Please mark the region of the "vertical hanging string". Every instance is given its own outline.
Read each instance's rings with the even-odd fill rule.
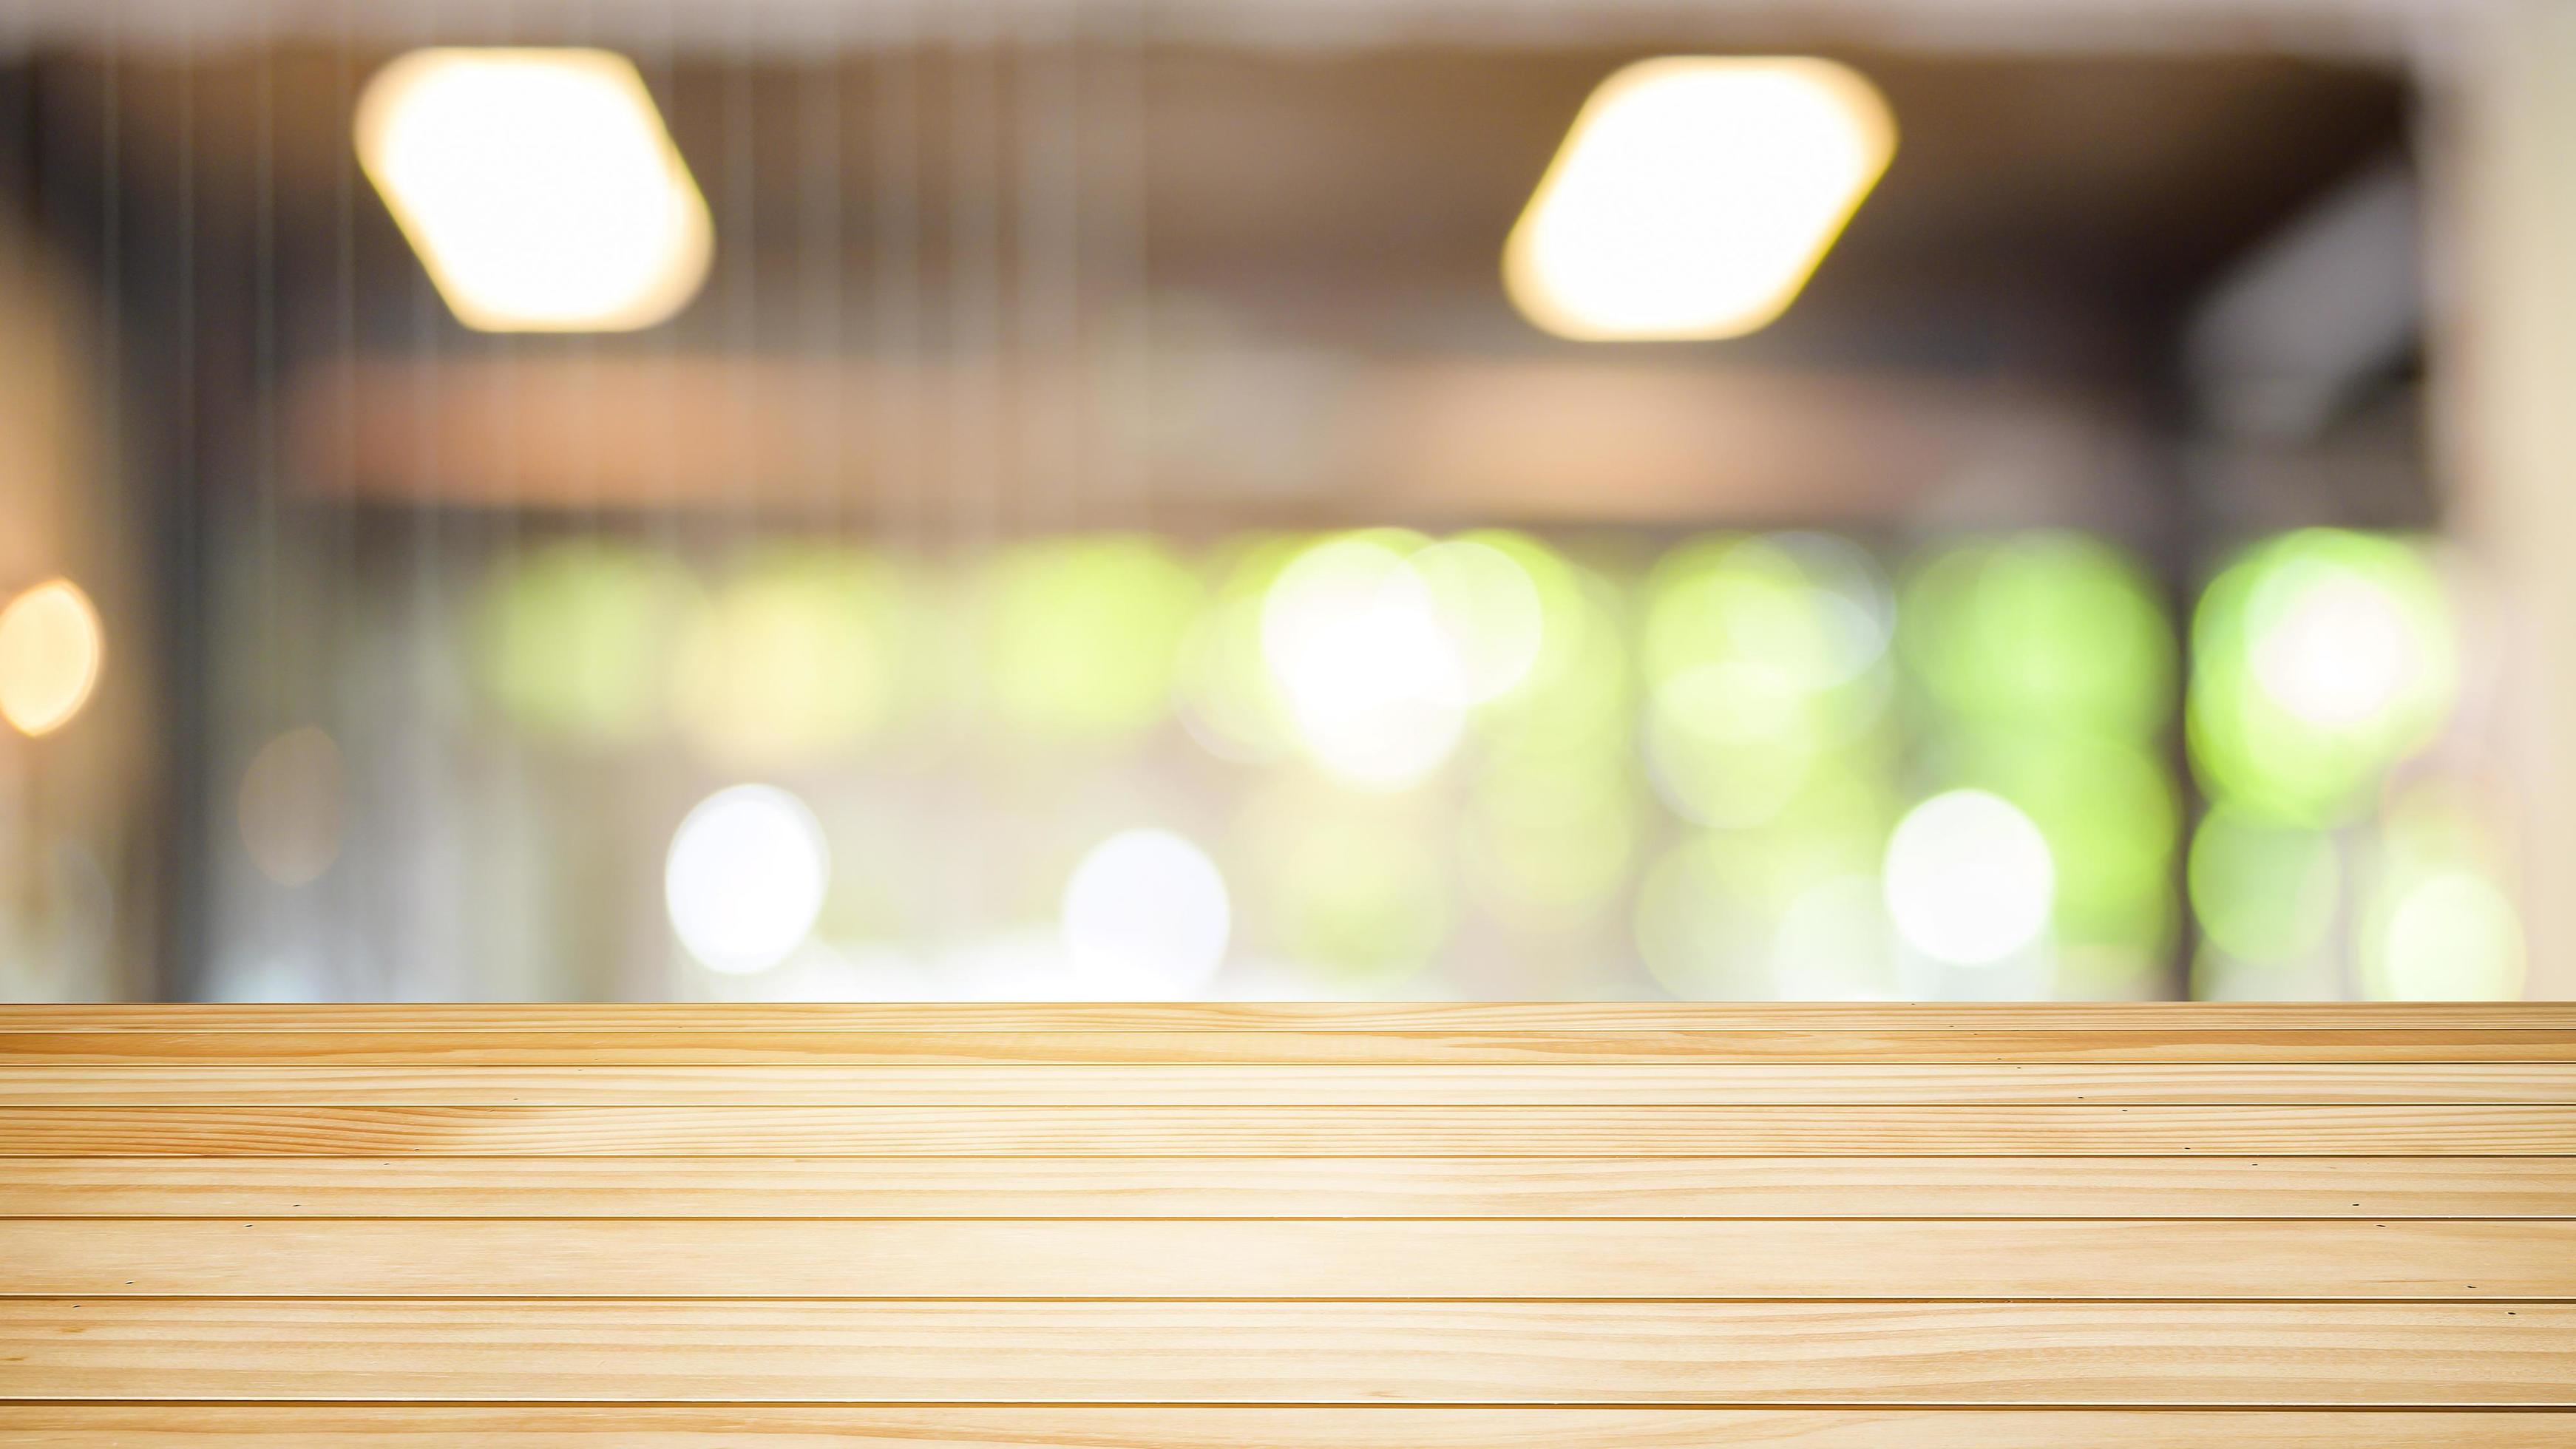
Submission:
[[[1109,324],[1099,347],[1099,371],[1091,396],[1097,400],[1093,429],[1099,497],[1125,516],[1143,507],[1147,468],[1144,444],[1150,385],[1150,299],[1145,276],[1145,27],[1142,0],[1105,6],[1095,85],[1099,123],[1095,135],[1104,185],[1090,194],[1098,201],[1089,218],[1099,295]]]
[[[1079,334],[1079,192],[1082,170],[1077,62],[1068,30],[1054,26],[1028,37],[1019,52],[1018,297],[1022,367],[1019,411],[1023,423],[1017,470],[1024,490],[1035,493],[1028,510],[1046,527],[1060,528],[1075,522],[1071,484],[1079,454],[1079,416],[1074,371]]]
[[[181,26],[177,98],[177,164],[174,350],[177,362],[172,401],[176,442],[176,506],[171,509],[173,538],[169,556],[176,564],[165,586],[180,603],[160,613],[172,625],[162,645],[174,661],[200,661],[164,671],[178,689],[190,690],[201,666],[202,650],[190,635],[200,629],[202,591],[199,573],[201,553],[198,412],[196,177],[196,113],[198,69],[193,26]],[[204,997],[207,978],[201,962],[191,971],[180,962],[196,955],[203,940],[192,935],[188,871],[174,863],[171,872],[176,917],[160,935],[174,972],[187,971],[194,978],[166,983],[182,988],[173,996]],[[186,719],[187,704],[178,698],[155,701],[175,719]],[[184,770],[173,760],[170,769],[177,789],[190,788]],[[182,840],[179,849],[202,851],[206,842]]]
[[[121,100],[122,38],[118,17],[112,9],[107,13],[102,65],[100,129],[100,277],[98,365],[100,476],[113,488],[122,489],[121,404],[122,329]]]
[[[43,103],[40,94],[45,71],[37,64],[33,17],[21,6],[13,15],[21,57],[22,134],[25,139],[25,235],[11,238],[20,254],[19,294],[32,309],[50,295],[44,260],[48,250]],[[0,810],[21,822],[15,838],[0,844],[0,898],[15,902],[34,890],[39,876],[34,854],[42,838],[44,801],[39,798],[44,777],[36,749],[11,741],[12,748],[0,757]],[[58,396],[54,371],[60,364],[61,343],[58,337],[46,337],[26,363],[29,374],[23,383],[35,397]],[[14,572],[0,573],[0,599],[36,580]],[[57,319],[39,310],[40,325],[51,329]],[[0,557],[0,568],[24,567],[13,557]],[[24,563],[42,566],[42,558],[27,558]]]
[[[522,433],[528,420],[524,410],[513,405],[523,374],[523,347],[520,333],[501,333],[487,339],[501,391],[494,410],[504,428],[498,463],[511,485],[498,511],[505,523],[498,545],[505,566],[516,561],[520,543],[518,521],[529,507],[551,505],[567,515],[564,532],[597,542],[603,534],[600,461],[604,422],[599,405],[598,335],[582,330],[565,339],[559,351],[567,357],[578,410],[575,476],[560,478],[530,477],[523,469]],[[593,44],[591,7],[583,2],[573,7],[568,44],[579,48]],[[518,44],[515,5],[503,0],[502,16],[511,44]],[[559,377],[560,361],[548,357],[539,364]],[[551,501],[534,496],[549,488],[561,491]]]
[[[842,345],[842,102],[839,83],[840,48],[836,8],[824,7],[816,19],[820,28],[800,88],[800,252],[803,265],[799,293],[806,320],[806,370],[796,397],[805,443],[806,527],[836,541],[840,532],[839,502],[840,422],[834,400]]]
[[[122,36],[117,15],[112,9],[107,16],[101,93],[100,260],[101,287],[98,343],[100,448],[99,474],[108,495],[122,500],[132,496],[124,468],[123,427],[123,369],[121,161],[121,90]],[[105,973],[117,967],[113,931],[101,948],[105,956],[93,969],[99,973],[89,981],[65,982],[84,994],[106,990]]]
[[[950,239],[948,267],[950,293],[951,473],[962,535],[973,552],[989,547],[996,528],[999,500],[997,371],[1001,337],[999,226],[996,204],[999,132],[994,0],[954,0],[950,51]]]
[[[1157,387],[1154,298],[1150,274],[1151,126],[1150,107],[1150,13],[1144,0],[1132,0],[1121,112],[1124,131],[1120,141],[1124,169],[1123,232],[1127,253],[1123,267],[1134,314],[1124,451],[1129,484],[1137,494],[1137,526],[1150,529],[1160,522],[1157,493],[1158,479],[1151,452]]]
[[[521,334],[501,331],[477,338],[488,390],[486,414],[497,437],[482,453],[503,487],[478,494],[471,513],[483,535],[465,577],[470,618],[472,591],[492,579],[512,577],[521,560],[531,491],[547,484],[573,491],[571,533],[596,520],[595,509],[586,478],[530,480],[525,469],[524,435],[529,411],[519,404],[523,378]],[[509,880],[533,863],[520,856],[530,821],[540,817],[523,735],[510,730],[496,755],[492,783],[501,793],[496,807],[479,811],[467,827],[480,839],[459,857],[460,872],[476,878],[459,884],[479,898],[509,900]],[[499,992],[557,999],[586,999],[576,952],[557,959],[519,954],[525,948],[514,912],[477,913],[472,920],[488,934],[464,946],[458,981],[470,996],[488,998]],[[575,334],[570,349],[581,383],[580,456],[595,475],[597,426],[595,398],[588,384],[593,352],[588,334]],[[502,44],[521,45],[515,4],[502,0],[497,21]],[[571,44],[587,44],[587,9],[575,16]],[[442,621],[453,635],[468,637],[465,617]],[[462,979],[477,968],[491,974],[480,982]]]
[[[252,369],[258,621],[255,635],[259,662],[256,705],[248,711],[246,743],[255,749],[286,727],[288,682],[284,679],[279,544],[278,367],[276,313],[277,251],[275,123],[276,39],[269,10],[262,5],[254,74],[254,245],[252,289]],[[282,892],[262,891],[258,927],[262,952],[279,952],[292,917]],[[219,791],[217,802],[229,801],[230,791]]]
[[[849,95],[854,41],[838,9],[827,30],[830,77],[829,109],[831,120],[831,218],[828,238],[834,322],[830,382],[822,397],[831,414],[832,525],[836,534],[855,545],[853,497],[858,410],[850,404],[860,369],[855,366],[855,338],[864,326],[857,289],[851,285],[854,148],[852,135],[856,119]]]
[[[359,461],[356,416],[357,362],[354,147],[344,141],[335,144],[334,193],[333,327],[336,344],[333,464],[339,479],[338,506],[332,510],[330,597],[338,646],[330,657],[344,661],[360,658],[365,629],[358,589],[356,554]],[[354,807],[361,797],[347,763],[357,742],[344,709],[334,708],[331,726],[342,747],[341,828],[343,867],[325,874],[336,961],[357,959],[358,900],[350,884],[350,861],[361,841]],[[334,123],[355,115],[355,0],[339,0],[334,55]]]
[[[660,443],[650,473],[651,496],[645,500],[647,542],[657,567],[679,566],[684,542],[680,516],[682,486],[680,380],[682,362],[677,326],[659,326],[649,347],[652,360],[651,396],[661,400],[651,421],[620,419],[620,425],[641,425],[657,429]],[[651,38],[638,59],[649,88],[662,97],[678,130],[680,109],[676,82],[677,28],[675,0],[663,0],[650,15]],[[611,961],[604,989],[618,996],[667,999],[675,995],[666,948],[648,980],[641,967]],[[715,254],[720,265],[733,241],[719,232]],[[590,939],[614,940],[614,936],[603,931]],[[657,959],[638,951],[637,962]]]
[[[662,400],[651,420],[621,419],[620,424],[654,427],[659,434],[651,480],[652,494],[645,501],[649,545],[660,561],[676,561],[682,546],[678,520],[680,499],[680,358],[677,326],[657,327],[651,351],[655,366],[649,395]],[[663,0],[652,12],[650,41],[639,46],[639,64],[649,87],[669,106],[676,126],[679,110],[676,83],[676,0]],[[716,255],[723,258],[731,240],[719,235]]]
[[[727,71],[725,117],[726,142],[727,238],[732,259],[728,271],[737,447],[741,450],[727,512],[728,552],[738,554],[750,531],[764,464],[759,437],[757,172],[753,8],[737,6],[735,46]]]
[[[404,808],[407,854],[415,858],[395,863],[402,909],[398,913],[387,986],[399,984],[407,996],[429,990],[436,981],[448,887],[442,852],[447,792],[440,787],[439,699],[434,688],[435,665],[443,639],[439,628],[443,556],[439,502],[443,465],[440,432],[443,304],[434,296],[424,268],[412,268],[414,491],[410,500],[411,596],[405,614],[409,636],[404,651],[410,689],[402,718],[389,723],[402,731],[411,758],[401,775],[411,795]],[[423,45],[439,42],[439,18],[434,0],[424,0],[419,16]]]
[[[917,0],[884,0],[886,20],[873,77],[873,151],[871,372],[875,382],[870,419],[870,473],[890,525],[883,532],[916,558],[924,551],[925,523],[920,439],[923,348],[920,297],[920,112]]]

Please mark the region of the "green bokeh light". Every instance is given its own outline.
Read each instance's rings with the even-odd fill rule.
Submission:
[[[1182,717],[1193,738],[1222,758],[1251,763],[1271,763],[1288,757],[1297,743],[1289,705],[1262,652],[1262,609],[1269,587],[1300,550],[1300,540],[1286,535],[1262,534],[1242,537],[1223,547],[1209,565],[1220,582],[1183,642],[1178,689]]]
[[[593,744],[629,744],[647,735],[660,721],[669,646],[697,591],[687,572],[665,556],[617,542],[589,539],[539,546],[497,571],[480,599],[475,620],[478,672],[487,692],[514,723],[536,735]]]
[[[1413,553],[1406,562],[1427,588],[1438,620],[1457,657],[1466,703],[1482,704],[1514,692],[1529,680],[1544,646],[1544,604],[1526,561],[1536,550],[1496,547],[1495,536],[1469,535],[1434,543]]]
[[[2437,777],[2413,783],[2389,803],[2372,844],[2366,905],[2358,923],[2362,985],[2374,1000],[2511,999],[2523,994],[2527,962],[2520,913],[2505,887],[2504,853],[2478,800],[2457,782]]]
[[[1795,535],[1780,539],[1719,536],[1686,543],[1660,560],[1646,582],[1639,659],[1648,681],[1660,683],[1699,666],[1733,662],[1765,669],[1800,691],[1822,691],[1852,678],[1871,666],[1884,651],[1887,627],[1885,602],[1857,550],[1827,548],[1825,540]]]
[[[1475,784],[1460,834],[1464,876],[1488,910],[1516,929],[1549,930],[1574,925],[1603,911],[1623,888],[1632,869],[1643,824],[1643,810],[1630,762],[1614,755],[1592,759],[1515,757],[1496,762]]]
[[[1807,697],[1765,666],[1733,662],[1696,666],[1663,681],[1649,701],[1641,742],[1656,786],[1675,809],[1701,824],[1723,828],[1751,827],[1773,819],[1797,791],[1820,750],[1807,708]]]
[[[1516,530],[1475,530],[1457,536],[1457,541],[1490,548],[1516,564],[1529,584],[1537,602],[1540,625],[1538,660],[1520,686],[1524,689],[1542,686],[1550,677],[1550,669],[1562,666],[1590,645],[1586,632],[1590,589],[1598,583],[1551,545]]]
[[[2048,845],[2055,874],[2053,932],[2061,948],[2108,947],[2130,955],[2161,950],[2170,936],[2173,916],[2171,874],[2180,821],[2177,797],[2165,765],[2149,751],[2115,736],[2071,731],[1999,730],[1974,731],[1955,747],[1951,783],[1989,790],[2028,815]]]
[[[1704,825],[1730,829],[1761,825],[1783,810],[1821,759],[1868,737],[1884,719],[1891,686],[1883,660],[1887,628],[1884,597],[1858,550],[1794,534],[1783,539],[1719,537],[1687,543],[1661,559],[1646,584],[1639,650],[1649,691],[1640,741],[1656,786],[1676,810]]]
[[[1160,542],[1141,535],[1074,535],[1019,544],[1002,549],[987,565],[982,623],[986,680],[1000,717],[1032,737],[1072,742],[1116,742],[1131,738],[1161,720],[1169,710],[1180,651],[1204,593],[1196,573]]]
[[[1252,926],[1333,990],[1375,993],[1415,975],[1430,962],[1448,938],[1457,918],[1456,881],[1437,815],[1416,795],[1385,795],[1340,788],[1307,773],[1279,777],[1253,796],[1237,822],[1238,856],[1252,864],[1245,908]]]
[[[2333,838],[2327,834],[2277,822],[2237,807],[2221,805],[2213,809],[2194,834],[2188,865],[2189,889],[2194,912],[2209,941],[2237,960],[2255,964],[2291,962],[2319,949],[2331,927],[2342,891],[2342,870]]]
[[[2435,872],[2409,883],[2403,894],[2394,897],[2377,931],[2365,978],[2367,993],[2376,1000],[2509,1000],[2521,997],[2525,982],[2525,945],[2517,911],[2500,886],[2474,871],[2454,869]]]
[[[752,556],[692,614],[672,661],[672,712],[685,737],[711,760],[732,769],[755,770],[799,765],[850,748],[893,717],[905,701],[908,605],[904,583],[891,565],[843,550],[810,546],[773,546]]]
[[[1638,950],[1650,974],[1672,994],[1685,999],[1763,999],[1780,994],[1780,927],[1812,892],[1875,874],[1895,807],[1894,791],[1871,762],[1836,762],[1812,773],[1770,821],[1758,828],[1697,832],[1669,848],[1649,867],[1639,884],[1632,917]]]
[[[1498,756],[1573,754],[1588,759],[1629,756],[1637,707],[1632,663],[1626,645],[1618,587],[1600,573],[1577,564],[1543,544],[1518,535],[1487,533],[1468,535],[1517,558],[1537,588],[1542,628],[1540,652],[1520,686],[1481,707],[1475,723]]]
[[[847,761],[891,743],[954,773],[1006,764],[1015,808],[1131,792],[1236,805],[1240,935],[1251,962],[1328,996],[1439,987],[1438,962],[1507,945],[1593,968],[1628,935],[1653,978],[1679,997],[1835,996],[1947,990],[1896,949],[1879,876],[1900,802],[1963,786],[1991,791],[2028,816],[2050,848],[2049,988],[2061,996],[2136,995],[2169,971],[2186,882],[2209,990],[2479,997],[2519,990],[2527,964],[2508,860],[2482,824],[2494,811],[2440,784],[2449,756],[2425,753],[2453,707],[2460,664],[2440,583],[2420,543],[2315,529],[2259,543],[2217,576],[2195,608],[2186,744],[2211,803],[2181,869],[2182,799],[2171,758],[2177,652],[2159,586],[2117,545],[2056,531],[1943,543],[1890,585],[1855,544],[1812,535],[1713,535],[1668,548],[1618,532],[1554,541],[1493,529],[1436,540],[1407,529],[1234,536],[1199,558],[1144,535],[1085,534],[1010,544],[977,563],[914,566],[836,546],[759,545],[701,584],[679,561],[614,539],[540,544],[500,563],[475,599],[474,682],[528,735],[613,746],[671,727],[701,760],[734,772]],[[1318,748],[1265,649],[1263,609],[1292,565],[1335,547],[1390,562],[1427,637],[1454,645],[1458,669],[1381,675],[1457,677],[1442,761],[1399,790],[1374,795]],[[1133,745],[1173,711],[1219,766],[1168,734],[1179,755],[1017,749],[1021,743]],[[877,900],[844,909],[852,936],[916,931],[898,911]],[[1569,991],[1633,980],[1625,958]],[[1054,909],[1043,891],[1003,912],[1015,921]],[[1461,989],[1494,987],[1462,959]]]
[[[2456,683],[2456,650],[2439,584],[2418,547],[2401,539],[2313,528],[2276,538],[2249,550],[2217,576],[2202,596],[2192,624],[2195,664],[2186,722],[2193,761],[2211,795],[2296,824],[2328,825],[2356,817],[2385,769],[2431,742],[2448,714]]]
[[[2150,577],[2131,555],[2102,540],[2071,533],[2044,531],[1953,544],[1934,553],[1906,575],[1898,634],[1899,649],[1943,712],[1957,719],[2006,725],[2064,727],[2145,739],[2161,729],[2172,698],[2175,649],[2168,617]]]

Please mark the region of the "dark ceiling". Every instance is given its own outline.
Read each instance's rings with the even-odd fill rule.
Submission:
[[[1144,296],[1161,357],[1191,357],[1190,343],[1318,360],[1322,374],[1237,370],[1182,398],[1156,393],[1154,427],[1196,436],[1156,468],[1236,509],[1294,501],[1302,516],[1780,518],[1944,517],[1987,476],[2018,478],[1999,509],[2171,535],[2176,332],[2196,300],[2233,259],[2347,177],[2406,148],[2410,89],[2393,71],[2237,54],[2096,57],[1835,50],[1885,90],[1901,131],[1896,160],[1796,304],[1775,326],[1737,342],[1608,346],[1556,342],[1513,314],[1497,276],[1503,237],[1587,93],[1644,49],[1440,48],[865,51],[794,64],[694,54],[641,60],[717,219],[716,275],[673,325],[625,338],[477,337],[451,322],[350,156],[352,98],[381,56],[305,47],[196,62],[53,55],[0,75],[0,181],[76,266],[113,266],[129,363],[193,376],[197,457],[262,459],[303,446],[340,458],[341,424],[295,441],[293,382],[335,409],[348,397],[318,364],[350,351],[449,369],[454,387],[390,376],[361,433],[402,464],[370,487],[407,501],[452,488],[469,441],[498,439],[483,482],[498,499],[601,496],[600,432],[534,402],[556,384],[590,400],[619,356],[689,357],[718,370],[846,358],[863,393],[868,366],[950,368],[951,441],[1042,426],[1121,427],[1088,401],[1008,403],[980,358],[1112,357]],[[807,417],[792,403],[813,381],[664,398],[650,388],[597,404],[614,416],[669,418],[697,439],[705,496],[726,501],[765,437],[867,428],[866,411]],[[520,398],[523,421],[427,420],[409,408],[429,398]],[[634,457],[630,492],[660,497],[667,448]],[[727,398],[787,407],[769,424]],[[1039,475],[998,486],[1046,497]]]
[[[1158,50],[1145,55],[1019,49],[874,53],[800,67],[689,57],[645,66],[719,220],[720,277],[680,325],[684,335],[739,332],[726,284],[757,254],[753,331],[792,321],[809,306],[790,277],[869,286],[890,224],[911,227],[921,283],[989,269],[1005,295],[1036,278],[1146,271],[1156,286],[1225,303],[1256,328],[1359,347],[1546,348],[1502,303],[1495,269],[1502,238],[1588,90],[1640,50]],[[1902,132],[1897,159],[1788,319],[1727,355],[1808,365],[1979,371],[2152,367],[2174,317],[2230,258],[2334,182],[2405,145],[2407,88],[2388,72],[2241,56],[2014,57],[1841,51],[1886,92]],[[175,69],[129,61],[116,82],[117,165],[105,167],[98,142],[111,107],[96,67],[72,56],[38,64],[39,98],[0,98],[0,129],[23,129],[6,154],[43,158],[40,204],[82,229],[102,175],[115,175],[130,246],[173,224],[184,154],[200,242],[255,238],[258,207],[269,206],[291,293],[332,253],[348,205],[364,294],[402,293],[412,263],[372,196],[348,175],[347,98],[374,59],[303,50]]]

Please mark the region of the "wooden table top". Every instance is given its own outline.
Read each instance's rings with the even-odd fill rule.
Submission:
[[[0,1008],[0,1446],[798,1447],[1175,1449],[1682,1449],[1686,1446],[2576,1445],[2576,1005],[919,1005]]]

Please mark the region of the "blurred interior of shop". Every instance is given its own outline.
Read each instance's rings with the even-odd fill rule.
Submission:
[[[2545,884],[2576,832],[2576,327],[2576,20],[2540,0],[1583,4],[1573,0],[581,0],[16,4],[0,29],[0,1000],[2348,999],[2576,996],[2576,911]]]

